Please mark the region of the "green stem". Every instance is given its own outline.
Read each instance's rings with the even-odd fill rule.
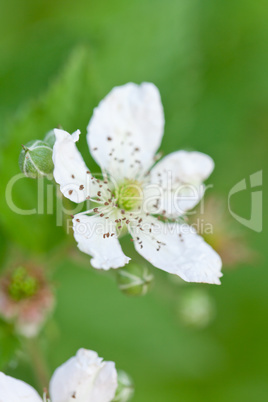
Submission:
[[[48,387],[49,383],[49,372],[46,360],[45,360],[38,338],[31,338],[26,340],[26,348],[36,379],[39,385],[41,391],[43,392],[44,388]]]

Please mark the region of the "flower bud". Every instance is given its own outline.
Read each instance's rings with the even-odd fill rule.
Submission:
[[[125,372],[121,370],[117,371],[118,377],[118,386],[116,392],[115,399],[114,397],[113,402],[125,402],[129,401],[132,397],[134,393],[134,387],[133,382],[130,376]]]
[[[25,175],[27,177],[35,179],[45,176],[51,175],[54,167],[52,159],[52,150],[48,144],[42,141],[38,140],[34,140],[26,144],[21,152],[19,158],[19,165],[21,170]]]
[[[46,279],[43,272],[40,268],[34,268],[20,266],[4,274],[0,278],[0,315],[8,321],[13,322],[18,333],[26,337],[33,337],[37,335],[49,313],[50,313],[54,305],[54,297],[51,288]]]
[[[49,147],[53,148],[54,144],[55,144],[56,138],[54,131],[55,130],[51,130],[45,135],[44,142],[49,145]]]
[[[207,292],[201,289],[188,289],[181,297],[178,307],[178,312],[180,319],[184,325],[193,327],[198,328],[203,328],[207,326],[211,322],[215,316],[215,307],[214,302]]]
[[[153,280],[153,276],[146,265],[134,263],[130,263],[123,268],[117,270],[117,281],[119,289],[124,293],[128,295],[138,296],[146,294],[150,288]]]
[[[65,402],[74,400],[76,402],[92,401],[97,402],[109,402],[113,400],[117,387],[117,374],[114,362],[106,362],[93,351],[84,349],[79,349],[76,355],[57,368],[52,377],[50,383],[50,394],[52,402]]]

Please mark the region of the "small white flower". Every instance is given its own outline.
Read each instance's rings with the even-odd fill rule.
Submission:
[[[115,395],[117,387],[117,374],[114,362],[105,362],[98,356],[96,352],[84,349],[80,349],[75,356],[70,359],[61,366],[56,369],[50,382],[50,398],[51,402],[111,402]],[[24,382],[5,375],[0,372],[0,402],[42,402],[42,399],[32,387]]]
[[[56,140],[53,151],[54,177],[65,197],[77,203],[89,200],[96,202],[96,207],[88,211],[76,215],[73,220],[74,235],[80,250],[92,256],[91,263],[93,267],[106,269],[123,267],[130,259],[124,254],[117,238],[128,231],[132,236],[136,250],[154,266],[170,273],[178,275],[186,281],[214,283],[219,284],[221,275],[221,260],[217,253],[188,225],[175,222],[188,210],[194,207],[200,200],[205,192],[203,182],[210,175],[214,167],[212,159],[207,155],[197,152],[178,151],[166,156],[154,166],[157,157],[155,156],[161,142],[164,128],[164,114],[158,89],[152,83],[144,83],[140,85],[130,83],[123,86],[114,88],[97,107],[89,123],[87,139],[91,154],[102,169],[102,179],[98,179],[91,174],[75,145],[79,138],[79,130],[71,135],[62,130],[54,129]]]
[[[102,358],[99,358],[96,352],[84,349],[80,349],[75,356],[70,359],[58,368],[55,371],[50,382],[50,394],[52,402],[73,402],[74,399],[77,402],[110,402],[115,395],[117,384],[117,374],[114,362],[103,362]]]

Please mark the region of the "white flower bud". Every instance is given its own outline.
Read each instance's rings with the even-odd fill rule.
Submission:
[[[45,135],[44,142],[49,145],[49,147],[53,148],[54,144],[55,144],[56,138],[54,131],[55,130],[51,130]]]
[[[52,149],[44,142],[39,140],[35,140],[28,143],[24,146],[20,154],[19,159],[19,165],[21,170],[25,175],[27,177],[34,178],[34,179],[42,177],[51,175],[54,167],[52,159]]]
[[[116,391],[116,395],[114,399],[113,398],[113,402],[125,402],[129,401],[132,397],[134,393],[134,387],[133,382],[129,375],[125,372],[121,370],[119,371],[118,372],[118,387]]]
[[[4,373],[0,372],[0,402],[42,402],[41,398],[38,394],[31,386],[20,380],[11,377],[4,374]]]
[[[150,288],[153,280],[153,276],[146,265],[138,264],[132,262],[123,268],[117,270],[117,280],[119,289],[124,293],[128,295],[138,296],[146,294]]]
[[[100,358],[96,352],[84,349],[80,349],[75,356],[56,369],[50,381],[50,397],[53,402],[111,402],[115,395],[117,387],[117,374],[114,362],[105,362]]]

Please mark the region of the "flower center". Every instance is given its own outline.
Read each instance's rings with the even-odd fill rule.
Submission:
[[[117,203],[119,207],[127,211],[132,210],[140,206],[142,199],[142,190],[139,182],[135,180],[127,180],[120,186],[119,187],[116,193]]]
[[[39,285],[37,278],[30,275],[24,267],[18,267],[11,276],[10,281],[8,288],[8,291],[11,298],[16,301],[19,301],[23,299],[29,298],[33,296],[37,293]]]

